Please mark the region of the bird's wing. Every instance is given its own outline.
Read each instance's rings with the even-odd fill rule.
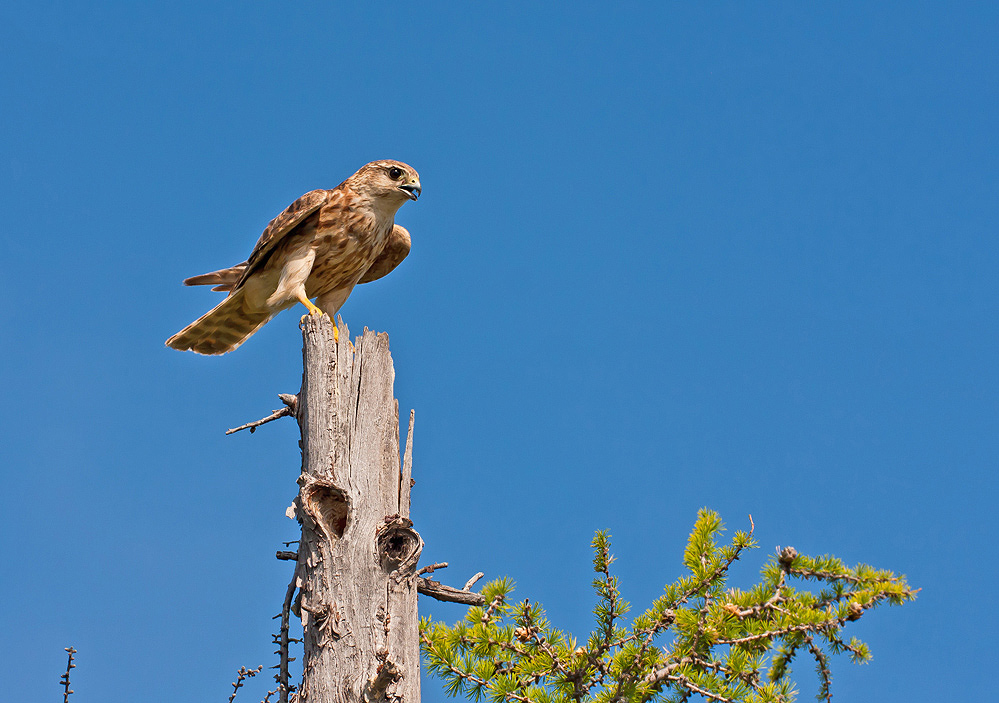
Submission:
[[[269,256],[284,237],[296,227],[306,218],[323,206],[329,200],[331,191],[320,189],[311,191],[300,197],[270,222],[263,232],[247,260],[246,265],[239,280],[233,288],[238,288],[252,272],[256,271],[259,267]]]
[[[386,244],[381,254],[372,264],[357,282],[364,283],[373,281],[385,276],[401,263],[409,253],[411,248],[411,238],[409,232],[403,227],[397,224],[393,227]]]

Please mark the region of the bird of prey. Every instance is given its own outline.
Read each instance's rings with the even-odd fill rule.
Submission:
[[[396,212],[406,200],[417,200],[421,192],[419,175],[411,166],[395,160],[371,161],[333,190],[314,190],[302,196],[269,223],[245,263],[186,279],[184,285],[214,285],[213,290],[228,291],[228,295],[220,304],[167,340],[166,345],[178,350],[190,350],[200,354],[217,355],[234,350],[278,312],[302,302],[311,314],[327,314],[332,318],[348,298],[354,286],[381,278],[395,268],[408,254],[412,243],[407,229],[393,223]]]

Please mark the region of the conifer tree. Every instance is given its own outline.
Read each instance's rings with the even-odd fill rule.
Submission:
[[[844,628],[880,604],[899,605],[916,597],[903,576],[861,564],[851,568],[832,556],[807,557],[790,548],[779,549],[762,567],[760,583],[747,590],[727,587],[729,567],[749,549],[757,547],[752,531],[737,531],[729,544],[718,545],[724,528],[717,513],[701,509],[682,558],[688,574],[666,586],[664,593],[646,610],[628,622],[629,604],[621,599],[617,577],[611,575],[610,536],[600,531],[593,540],[596,602],[594,630],[583,640],[552,627],[539,603],[511,603],[513,584],[508,578],[495,581],[483,588],[486,606],[470,608],[465,618],[452,626],[425,618],[421,622],[421,643],[429,671],[444,680],[449,694],[506,703],[604,703],[690,700],[692,696],[711,701],[789,702],[797,696],[789,665],[798,656],[813,658],[820,683],[819,700],[831,700],[830,655],[846,653],[855,663],[870,660],[868,646],[856,639],[845,640]]]

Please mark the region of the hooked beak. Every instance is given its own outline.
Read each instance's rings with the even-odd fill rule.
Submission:
[[[421,188],[418,182],[411,184],[403,185],[399,186],[399,189],[404,191],[411,200],[417,201],[421,193]]]

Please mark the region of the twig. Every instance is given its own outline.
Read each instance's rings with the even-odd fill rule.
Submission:
[[[71,669],[77,666],[73,663],[74,655],[77,651],[72,646],[64,649],[68,654],[68,662],[66,672],[61,677],[60,682],[64,688],[64,703],[68,703],[70,694],[74,693],[74,691],[70,689],[70,673]]]
[[[278,397],[286,406],[273,411],[271,415],[262,419],[248,423],[238,427],[227,430],[225,434],[228,435],[248,428],[252,434],[259,426],[286,416],[296,416],[298,399],[296,395],[286,394],[279,394]]]
[[[830,643],[843,649],[843,650],[851,652],[854,656],[861,659],[865,659],[861,649],[851,644],[846,642],[841,638],[837,636],[834,632],[825,632],[823,634]]]
[[[787,572],[791,575],[807,579],[812,578],[827,581],[845,581],[857,585],[863,584],[865,579],[847,574],[838,574],[829,571],[798,569],[800,568],[787,568]]]
[[[690,691],[698,694],[705,698],[725,703],[732,703],[733,699],[716,694],[699,687],[685,677],[679,676],[670,676],[669,679],[679,684]]]
[[[233,691],[229,698],[229,703],[232,703],[236,696],[238,689],[242,687],[244,680],[255,676],[262,671],[263,666],[261,665],[254,670],[249,670],[244,667],[241,667],[238,672],[238,677],[236,681],[232,683]]]
[[[845,624],[847,618],[833,618],[828,620],[814,623],[805,623],[748,635],[738,638],[720,638],[716,640],[716,644],[725,645],[742,644],[771,638],[784,637],[789,634],[800,632],[823,631],[830,628],[840,627]]]
[[[688,602],[690,598],[709,586],[722,574],[727,572],[733,562],[739,559],[746,546],[736,546],[728,558],[722,561],[703,579],[687,590],[681,598],[675,601],[679,604]],[[782,552],[779,561],[783,568],[787,559],[787,566],[797,556],[797,552],[791,546]],[[750,514],[751,529],[749,533],[749,537],[753,536],[755,529],[755,525]]]
[[[774,593],[768,600],[763,603],[759,603],[747,609],[741,609],[731,604],[725,604],[724,609],[741,619],[743,619],[751,616],[755,617],[760,615],[765,611],[776,608],[778,604],[784,601],[783,591],[785,584],[786,576],[788,572],[782,568],[779,574],[777,582],[774,587]]]
[[[526,627],[529,638],[551,659],[554,670],[567,679],[570,677],[570,672],[566,670],[557,652],[552,648],[550,643],[537,626],[529,605],[525,604],[522,617]]]
[[[427,647],[432,652],[442,659],[447,667],[450,673],[465,681],[472,683],[478,688],[488,691],[493,691],[494,689],[490,682],[473,674],[463,671],[452,664],[443,659],[440,653],[436,651],[430,639],[423,633],[420,634],[421,640]],[[508,701],[520,701],[520,703],[535,703],[532,699],[526,696],[521,696],[511,691],[504,694],[504,698]]]
[[[289,663],[294,660],[289,655],[289,644],[292,640],[289,635],[290,619],[290,613],[298,578],[298,566],[297,563],[286,593],[282,608],[279,634],[276,638],[276,642],[279,646],[280,663],[278,667],[279,671],[274,677],[278,684],[279,703],[288,703],[288,696],[292,688],[289,684]]]
[[[595,684],[602,687],[609,671],[603,655],[609,650],[614,634],[614,622],[618,615],[616,605],[617,598],[619,594],[615,582],[610,575],[609,567],[613,560],[608,544],[604,542],[600,555],[601,568],[595,570],[602,575],[602,579],[594,580],[594,586],[601,599],[607,603],[606,612],[606,622],[601,622],[600,627],[603,633],[595,649],[588,654],[588,662],[597,670],[597,676]]]
[[[446,562],[439,562],[423,567],[417,572],[417,576],[423,576],[421,575],[432,573],[438,569],[447,568],[449,564]]]
[[[817,632],[824,633],[844,625],[850,617],[846,616],[841,618],[833,618],[823,621],[812,623],[804,623],[760,632],[736,638],[716,638],[715,644],[728,646],[737,645],[769,639],[784,638],[791,634],[798,633],[810,633]],[[678,677],[671,673],[684,664],[694,661],[689,658],[685,658],[669,664],[647,675],[642,681],[648,685],[655,686],[665,681],[678,681]]]
[[[417,588],[418,592],[440,601],[457,603],[474,606],[481,606],[485,604],[485,597],[478,593],[456,589],[422,577],[417,578]]]
[[[229,435],[248,428],[252,434],[257,427],[285,416],[293,415],[293,412],[290,408],[286,407],[272,411],[272,414],[262,419],[248,423],[238,427],[227,430],[225,434]]]
[[[820,676],[821,684],[820,691],[817,697],[819,700],[832,701],[831,688],[831,673],[827,656],[814,642],[813,638],[810,634],[806,634],[804,638],[808,648],[812,654],[816,661],[816,670]]]
[[[471,587],[482,578],[484,577],[484,572],[478,572],[469,579],[465,584],[461,590],[464,591],[470,591]]]

